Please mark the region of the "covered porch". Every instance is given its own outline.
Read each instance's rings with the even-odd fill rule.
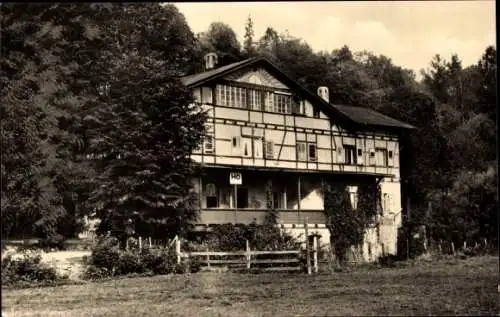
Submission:
[[[342,182],[353,187],[362,182],[375,181],[382,176],[371,175],[306,172],[275,170],[224,168],[206,168],[202,176],[198,179],[196,184],[199,200],[200,215],[198,223],[202,225],[231,223],[236,224],[248,224],[254,221],[258,223],[262,222],[268,210],[277,210],[280,224],[302,224],[306,222],[310,224],[326,224],[326,219],[324,212],[323,186],[327,182]],[[241,178],[241,185],[230,185],[230,173],[238,173]],[[356,207],[356,194],[354,188],[351,194],[351,201]]]

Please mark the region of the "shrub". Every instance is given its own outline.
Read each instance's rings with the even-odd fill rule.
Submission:
[[[198,266],[190,261],[177,265],[175,251],[169,248],[151,249],[146,247],[141,250],[133,248],[126,250],[120,249],[117,240],[112,238],[106,238],[99,242],[94,248],[91,255],[87,260],[87,266],[84,274],[84,278],[89,279],[97,279],[122,275],[139,274],[157,274],[184,273],[199,269],[199,264]]]
[[[2,277],[2,285],[18,285],[16,284],[31,286],[47,284],[52,284],[60,280],[66,279],[67,278],[58,275],[55,268],[41,262],[41,254],[38,252],[28,251],[24,251],[17,255],[13,254],[8,254],[3,257],[1,265],[2,269],[1,279]]]
[[[204,251],[208,248],[209,250],[226,251],[240,251],[246,249],[246,242],[248,239],[251,249],[256,250],[295,250],[299,248],[301,244],[298,236],[297,238],[282,230],[278,226],[278,214],[275,210],[271,210],[266,215],[263,224],[252,223],[247,225],[241,224],[222,224],[211,226],[211,232],[203,234],[198,241],[192,241],[184,244],[185,249],[191,251]]]
[[[120,257],[120,251],[118,239],[110,237],[106,237],[99,241],[95,247],[93,248],[90,256],[88,259],[88,264],[93,265],[100,268],[104,268],[112,272],[114,268],[115,269]]]
[[[152,249],[146,248],[141,251],[141,257],[143,265],[150,271],[154,274],[167,274],[171,273],[175,270],[176,260],[176,255],[174,250],[166,248],[156,249]]]
[[[102,267],[98,267],[94,265],[87,265],[83,275],[83,278],[89,280],[95,280],[109,277],[113,275],[113,273],[107,269]]]
[[[139,252],[130,250],[120,252],[118,261],[116,264],[116,271],[115,269],[117,275],[124,275],[134,273],[143,273],[147,270],[145,266],[141,261],[141,255]]]

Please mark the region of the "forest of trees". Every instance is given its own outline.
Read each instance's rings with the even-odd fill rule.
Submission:
[[[59,240],[73,236],[79,230],[81,217],[90,214],[98,207],[102,233],[113,229],[118,237],[126,231],[128,220],[133,219],[137,230],[153,230],[159,235],[168,231],[171,235],[186,229],[196,216],[187,179],[198,171],[185,155],[199,144],[204,132],[204,115],[189,107],[191,96],[178,80],[182,76],[203,70],[203,54],[217,52],[220,66],[255,56],[265,56],[305,87],[314,92],[318,86],[329,86],[331,102],[373,109],[416,126],[417,130],[403,141],[402,157],[409,173],[407,186],[411,204],[411,224],[427,224],[432,239],[452,240],[457,243],[487,239],[496,243],[498,233],[496,146],[496,48],[490,45],[472,66],[463,67],[458,54],[448,58],[436,55],[418,81],[415,72],[393,64],[389,57],[365,51],[353,53],[345,44],[330,52],[315,52],[305,41],[269,27],[260,37],[255,35],[252,20],[241,21],[245,32],[244,42],[240,43],[234,31],[225,23],[213,22],[204,33],[193,34],[183,16],[174,5],[144,4],[9,4],[1,6],[2,154],[1,171],[2,237],[33,235],[46,239]]]

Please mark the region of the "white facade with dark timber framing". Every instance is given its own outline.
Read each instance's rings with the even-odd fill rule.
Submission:
[[[195,184],[200,200],[200,225],[228,223],[248,223],[262,220],[267,210],[273,208],[279,210],[279,220],[283,228],[292,233],[300,234],[304,232],[304,222],[308,224],[310,234],[319,233],[323,244],[329,242],[329,233],[325,226],[322,187],[325,181],[341,181],[350,186],[352,203],[356,206],[356,185],[368,181],[380,182],[382,190],[381,210],[377,227],[370,230],[367,234],[363,253],[366,260],[373,260],[383,252],[394,254],[396,250],[397,232],[401,224],[401,191],[400,182],[399,135],[414,127],[368,109],[330,104],[328,87],[318,87],[317,94],[311,93],[289,78],[267,60],[262,58],[255,58],[214,69],[217,57],[212,53],[205,57],[207,71],[182,78],[185,85],[192,88],[195,102],[208,112],[208,133],[202,147],[192,152],[191,159],[203,164],[204,174]],[[241,185],[230,184],[230,173],[240,178]]]

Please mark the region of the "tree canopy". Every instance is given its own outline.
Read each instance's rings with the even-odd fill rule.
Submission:
[[[253,20],[241,21],[246,30],[243,46],[229,25],[219,22],[212,23],[205,32],[194,35],[183,16],[174,5],[101,3],[49,4],[4,3],[1,7],[1,71],[2,159],[1,164],[2,236],[31,235],[56,240],[74,235],[81,225],[78,219],[95,211],[102,221],[101,230],[122,232],[131,218],[139,232],[152,224],[170,226],[169,232],[181,232],[197,216],[190,206],[190,185],[186,180],[197,171],[187,154],[202,141],[204,115],[191,106],[191,96],[179,81],[179,77],[203,70],[203,55],[214,51],[219,57],[218,67],[258,55],[267,57],[294,79],[314,93],[319,85],[329,87],[331,103],[369,108],[416,126],[417,130],[401,141],[402,170],[415,218],[432,224],[437,237],[458,230],[453,224],[464,219],[468,234],[455,238],[486,237],[495,241],[497,225],[486,225],[486,219],[492,220],[498,199],[493,190],[496,173],[496,47],[488,46],[474,65],[465,66],[457,53],[447,58],[436,54],[418,82],[413,71],[394,64],[390,57],[366,51],[355,52],[342,43],[332,52],[315,52],[304,40],[268,27],[263,35],[255,35]],[[429,201],[434,205],[431,220],[424,217]]]

